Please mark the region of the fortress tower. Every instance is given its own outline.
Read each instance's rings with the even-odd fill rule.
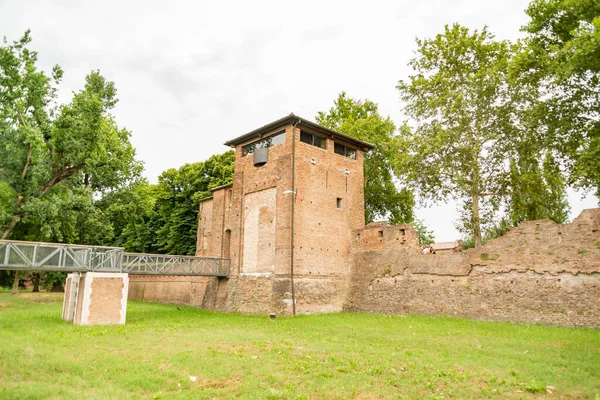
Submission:
[[[231,276],[226,279],[211,278],[205,290],[203,306],[219,310],[258,313],[272,312],[284,314],[341,311],[351,267],[351,243],[354,230],[364,227],[364,191],[363,152],[373,147],[368,143],[362,142],[291,114],[285,117],[225,143],[235,149],[236,157],[233,184],[213,189],[213,196],[200,202],[197,256],[217,256],[231,259]]]

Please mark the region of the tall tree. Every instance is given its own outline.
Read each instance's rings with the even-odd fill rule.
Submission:
[[[541,96],[539,117],[546,127],[546,144],[560,153],[570,174],[570,182],[582,188],[594,190],[600,198],[600,3],[596,0],[533,0],[526,11],[532,20],[522,29],[528,34],[525,40],[527,46],[519,62],[521,73],[528,75],[530,81],[537,86]]]
[[[0,179],[11,188],[12,198],[10,210],[4,213],[5,220],[1,222],[2,238],[7,238],[19,223],[27,223],[28,219],[44,213],[53,204],[47,200],[60,190],[78,185],[89,187],[91,191],[100,191],[117,187],[140,173],[142,165],[134,159],[135,151],[129,141],[129,132],[117,126],[109,111],[117,104],[115,85],[102,77],[98,71],[87,75],[84,89],[74,95],[73,100],[69,104],[60,106],[56,104],[56,88],[64,72],[56,65],[50,76],[36,68],[37,53],[27,47],[31,40],[28,30],[21,39],[11,44],[4,43],[0,48],[0,155]]]
[[[366,223],[372,222],[377,218],[386,218],[391,224],[402,223],[411,223],[414,219],[413,210],[415,203],[412,192],[405,188],[398,188],[395,178],[394,161],[398,156],[397,135],[396,127],[389,117],[383,117],[379,113],[377,104],[368,100],[362,101],[347,97],[343,91],[334,102],[334,106],[327,112],[319,112],[316,119],[319,124],[360,140],[372,143],[376,147],[366,153],[364,162],[365,174],[365,215]]]
[[[492,206],[497,204],[494,197],[502,193],[507,174],[504,166],[505,156],[505,144],[511,142],[508,138],[513,132],[511,117],[512,104],[508,86],[508,67],[511,55],[511,45],[505,41],[495,41],[493,35],[486,28],[471,33],[467,28],[456,24],[446,27],[444,33],[427,40],[417,39],[417,57],[409,62],[416,72],[406,81],[400,81],[397,87],[405,104],[405,113],[416,121],[415,129],[402,128],[402,147],[406,155],[400,162],[408,178],[425,198],[443,200],[451,197],[469,204],[469,223],[473,233],[476,247],[482,246],[480,211],[481,202],[486,199],[492,200]]]
[[[129,141],[129,132],[118,127],[110,112],[117,102],[115,86],[95,71],[86,76],[84,89],[75,94],[69,104],[59,106],[55,95],[64,71],[58,66],[54,66],[50,75],[36,67],[37,53],[27,48],[31,41],[30,32],[26,31],[22,38],[9,45],[5,38],[0,46],[0,185],[3,189],[0,201],[0,238],[65,241],[70,242],[94,242],[107,231],[93,206],[93,195],[117,187],[140,174],[143,166],[135,159],[135,151]],[[16,272],[14,290],[17,290],[18,276]]]

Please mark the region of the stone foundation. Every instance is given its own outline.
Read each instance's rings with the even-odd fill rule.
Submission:
[[[104,273],[86,272],[87,273],[70,273],[66,279],[62,318],[78,325],[91,325],[124,324],[126,319],[127,301],[129,284],[128,273]]]

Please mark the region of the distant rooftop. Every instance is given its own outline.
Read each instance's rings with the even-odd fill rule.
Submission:
[[[365,151],[374,148],[374,145],[351,137],[331,129],[322,126],[296,115],[292,113],[289,115],[272,122],[248,133],[226,142],[225,145],[232,147],[256,138],[259,138],[268,133],[278,128],[291,124],[297,123],[300,127],[304,126],[310,128],[315,131],[323,134],[327,136],[339,137],[345,141],[358,147]]]

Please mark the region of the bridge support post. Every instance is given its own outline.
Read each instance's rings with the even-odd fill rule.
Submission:
[[[124,324],[126,319],[129,278],[127,273],[110,273],[87,272],[83,273],[73,273],[68,275],[65,285],[65,291],[62,318],[78,325],[93,325]]]

